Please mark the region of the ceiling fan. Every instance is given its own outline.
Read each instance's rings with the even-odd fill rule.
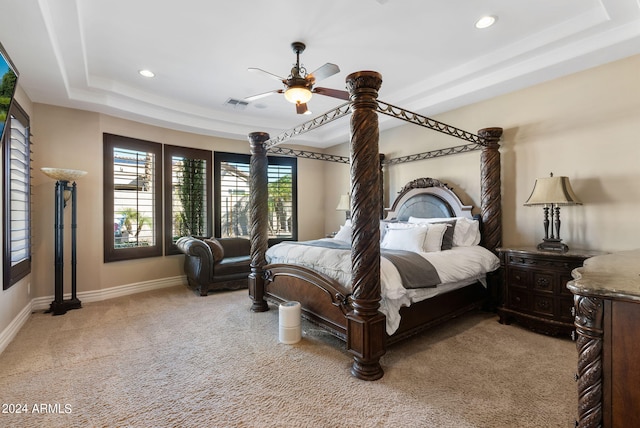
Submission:
[[[311,98],[313,93],[319,94],[345,100],[349,100],[349,94],[345,91],[327,88],[318,87],[314,87],[316,82],[331,76],[341,71],[337,65],[330,63],[326,63],[311,73],[307,73],[306,69],[300,65],[300,55],[306,48],[305,44],[301,42],[293,42],[291,46],[296,56],[296,61],[288,77],[284,78],[258,68],[248,68],[249,71],[262,73],[272,78],[279,80],[284,84],[284,88],[271,91],[244,98],[245,101],[252,101],[276,93],[282,93],[288,101],[296,105],[296,112],[299,114],[309,114],[310,112],[307,107],[307,103]]]

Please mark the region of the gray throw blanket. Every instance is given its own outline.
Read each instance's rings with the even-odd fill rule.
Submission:
[[[433,265],[427,260],[418,254],[413,252],[402,250],[394,250],[381,248],[381,256],[390,261],[397,269],[401,277],[404,288],[410,289],[423,288],[435,288],[441,281],[437,272]],[[350,244],[342,241],[314,240],[308,241],[297,242],[298,244],[345,250],[351,250]]]

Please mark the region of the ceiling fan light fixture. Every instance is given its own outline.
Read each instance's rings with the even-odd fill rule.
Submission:
[[[284,95],[286,100],[294,104],[298,104],[298,103],[302,104],[306,103],[310,100],[312,96],[312,92],[307,87],[303,86],[292,86],[285,90]]]

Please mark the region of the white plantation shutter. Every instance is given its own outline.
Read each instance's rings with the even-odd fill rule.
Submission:
[[[31,241],[30,184],[31,177],[30,160],[29,117],[19,108],[14,106],[11,110],[9,128],[5,136],[5,177],[4,208],[5,226],[4,235],[5,243],[3,261],[3,288],[6,289],[31,272]]]

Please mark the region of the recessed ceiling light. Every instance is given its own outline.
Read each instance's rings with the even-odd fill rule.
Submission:
[[[482,17],[476,21],[475,26],[476,28],[481,29],[487,28],[491,26],[496,22],[497,18],[496,16],[492,16],[488,15]]]
[[[139,70],[139,74],[145,77],[149,77],[150,78],[155,76],[155,75],[152,71],[145,69],[141,70]]]

